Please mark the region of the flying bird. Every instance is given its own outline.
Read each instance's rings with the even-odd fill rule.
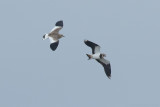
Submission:
[[[84,43],[92,49],[92,55],[86,54],[87,55],[89,59],[87,60],[92,59],[94,59],[101,64],[104,68],[105,73],[110,80],[111,77],[111,68],[110,61],[107,60],[103,58],[106,57],[106,54],[100,53],[100,46],[95,43],[92,42],[88,40],[84,40]]]
[[[44,40],[49,38],[51,45],[50,43],[50,47],[54,52],[58,46],[60,37],[61,38],[64,37],[61,33],[60,35],[59,32],[63,27],[63,21],[61,20],[57,22],[56,22],[55,26],[51,31],[50,33],[46,34],[43,36],[43,40]]]

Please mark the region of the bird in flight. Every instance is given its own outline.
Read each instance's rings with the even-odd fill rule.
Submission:
[[[51,45],[50,43],[50,47],[54,52],[58,46],[59,42],[59,39],[65,36],[62,35],[64,34],[59,34],[59,32],[63,27],[63,21],[61,20],[57,22],[56,22],[55,26],[51,31],[50,33],[46,34],[43,36],[43,40],[48,39],[49,38]]]
[[[94,59],[101,64],[104,68],[105,73],[110,80],[111,78],[111,68],[110,61],[109,61],[103,58],[106,57],[106,54],[100,53],[100,46],[95,43],[92,42],[88,40],[84,40],[84,43],[92,49],[92,55],[86,54],[87,55],[89,59],[87,60],[92,59]]]

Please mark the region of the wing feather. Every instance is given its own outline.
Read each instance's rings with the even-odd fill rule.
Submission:
[[[50,34],[58,34],[59,32],[62,28],[63,27],[56,26],[51,30]]]
[[[106,74],[109,79],[111,78],[111,66],[109,61],[103,58],[101,59],[96,59],[96,61],[98,61],[104,68],[104,70]]]
[[[63,27],[63,21],[61,20],[57,22],[56,22],[55,26],[58,26]]]
[[[99,53],[100,51],[100,46],[95,43],[92,42],[88,40],[85,40],[84,43],[92,49],[92,54]]]
[[[57,22],[56,21],[55,27],[51,30],[51,34],[54,33],[56,34],[59,33],[59,29],[60,31],[63,27],[63,21],[61,20]]]
[[[55,42],[50,44],[50,47],[54,52],[58,46],[59,42],[59,41]]]

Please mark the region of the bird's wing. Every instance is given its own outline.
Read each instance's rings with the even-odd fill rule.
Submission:
[[[99,59],[95,59],[104,67],[104,70],[106,74],[109,79],[111,78],[111,66],[109,61],[103,58]]]
[[[94,50],[94,55],[96,53],[100,53],[100,46],[96,46]]]
[[[51,30],[50,34],[58,34],[59,32],[62,28],[63,27],[57,26],[56,26]]]
[[[85,40],[84,43],[92,49],[92,54],[99,53],[100,51],[100,46],[95,43],[91,42],[92,41]]]
[[[51,31],[51,33],[58,33],[61,28],[62,30],[63,26],[63,21],[61,20],[57,22],[56,22],[55,26]]]
[[[64,27],[63,26],[63,21],[61,20],[59,21],[57,21],[55,25],[56,26]]]
[[[59,42],[59,41],[55,42],[50,44],[50,47],[54,52],[58,46]]]
[[[49,37],[50,43],[54,43],[58,41],[59,40],[54,37],[50,36]]]

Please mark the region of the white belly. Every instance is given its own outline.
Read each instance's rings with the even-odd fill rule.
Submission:
[[[92,57],[94,59],[100,59],[100,53],[95,53],[97,54],[93,54]]]

